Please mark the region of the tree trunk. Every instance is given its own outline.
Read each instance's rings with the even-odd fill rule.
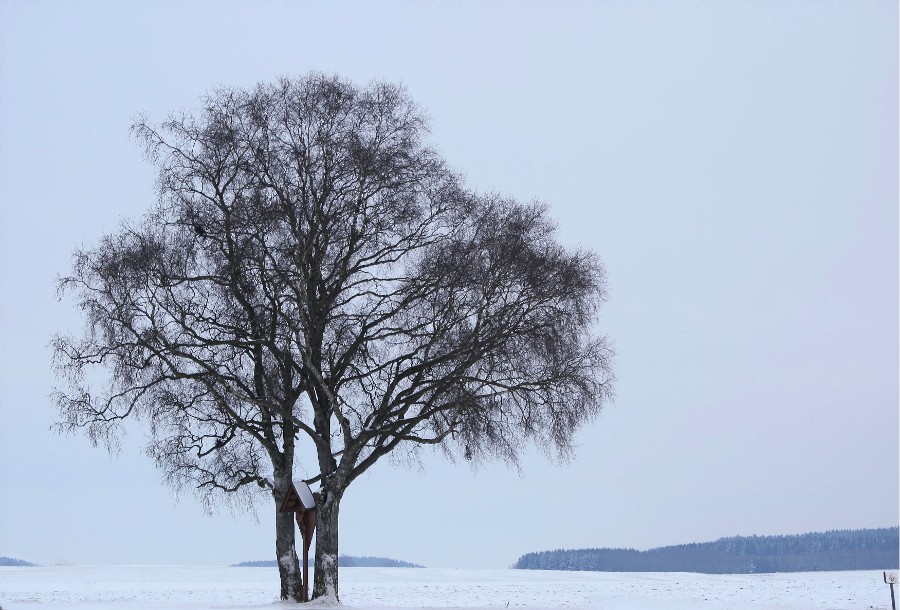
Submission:
[[[294,513],[288,512],[283,513],[277,512],[290,487],[290,481],[283,481],[276,477],[274,494],[276,515],[276,558],[279,570],[282,600],[302,601],[302,575],[295,547],[296,534]]]
[[[339,602],[338,587],[338,531],[340,495],[331,492],[319,505],[317,512],[315,561],[313,599],[322,598],[335,602]]]

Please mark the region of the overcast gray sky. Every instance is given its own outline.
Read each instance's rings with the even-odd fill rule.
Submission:
[[[142,452],[144,432],[135,426],[117,457],[93,448],[85,438],[54,435],[49,337],[81,326],[72,302],[55,300],[55,277],[68,271],[71,254],[152,206],[154,173],[128,131],[139,112],[161,121],[169,111],[195,108],[201,95],[220,85],[244,86],[319,69],[364,83],[376,78],[401,82],[431,116],[433,143],[474,188],[548,202],[564,243],[596,250],[609,269],[610,299],[597,324],[617,345],[618,399],[581,432],[575,461],[557,466],[533,450],[518,472],[501,463],[475,469],[426,453],[420,466],[382,462],[349,489],[342,506],[341,543],[345,553],[391,556],[432,566],[507,567],[523,552],[563,547],[649,547],[735,536],[898,525],[898,6],[896,1],[347,3],[253,2],[0,2],[0,17],[0,553],[43,563],[144,563],[217,564],[274,557],[273,508],[261,501],[257,518],[225,511],[210,518],[189,493],[176,500]]]

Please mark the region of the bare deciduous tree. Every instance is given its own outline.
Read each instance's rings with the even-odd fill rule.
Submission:
[[[147,421],[154,440],[148,451],[174,485],[193,485],[204,495],[270,485],[276,508],[288,492],[295,470],[297,443],[312,443],[318,464],[305,466],[319,484],[313,597],[338,596],[338,514],[343,493],[356,478],[399,445],[438,444],[471,460],[493,456],[513,460],[529,438],[567,454],[574,431],[612,397],[611,349],[593,327],[595,314],[605,297],[603,268],[594,254],[560,247],[544,206],[471,193],[423,140],[428,128],[423,115],[398,85],[376,83],[362,89],[336,77],[314,74],[249,90],[221,90],[207,98],[198,114],[174,117],[156,128],[142,121],[134,129],[159,171],[159,203],[139,222],[124,225],[92,249],[76,252],[72,273],[60,281],[62,293],[74,293],[87,321],[84,335],[55,339],[56,366],[66,385],[55,394],[64,430],[85,429],[96,443],[113,438],[125,418]],[[291,514],[276,516],[276,548],[283,598],[300,599],[301,584]],[[89,392],[84,375],[96,366],[109,372],[102,393]]]

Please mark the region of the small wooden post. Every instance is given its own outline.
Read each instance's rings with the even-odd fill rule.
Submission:
[[[889,584],[890,588],[891,598],[892,610],[896,610],[896,606],[893,586],[898,581],[898,577],[896,573],[892,572],[884,572],[884,582]]]

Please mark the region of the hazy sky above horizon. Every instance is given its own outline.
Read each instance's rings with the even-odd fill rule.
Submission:
[[[898,6],[895,1],[350,3],[236,2],[0,2],[0,553],[43,563],[132,563],[220,564],[275,557],[271,500],[260,499],[256,517],[227,510],[209,517],[189,492],[176,498],[142,452],[146,433],[135,425],[116,456],[91,447],[85,437],[55,435],[49,343],[52,334],[81,327],[73,302],[55,299],[55,278],[69,269],[71,254],[147,210],[154,202],[154,174],[128,130],[141,112],[154,121],[197,106],[199,97],[220,85],[244,86],[317,69],[364,83],[376,79],[401,82],[432,119],[432,143],[475,189],[548,202],[564,244],[596,250],[608,269],[610,297],[597,324],[616,346],[617,399],[579,434],[575,460],[555,465],[534,449],[518,471],[499,462],[473,469],[426,452],[420,466],[384,461],[350,487],[341,509],[341,549],[344,553],[389,556],[433,566],[505,567],[526,551],[569,547],[650,547],[735,536],[898,525]]]

